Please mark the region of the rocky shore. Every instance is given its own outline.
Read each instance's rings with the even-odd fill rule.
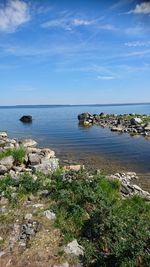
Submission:
[[[52,150],[48,148],[36,148],[37,142],[31,139],[27,139],[18,141],[14,139],[11,139],[7,137],[7,133],[3,132],[0,132],[0,151],[2,159],[0,159],[0,175],[5,175],[9,174],[13,177],[15,177],[20,174],[25,172],[34,173],[37,171],[43,172],[45,174],[55,171],[58,167],[59,165],[59,161],[55,156],[55,152]],[[21,152],[20,149],[24,149],[25,155],[24,153],[23,160],[20,161],[22,162],[16,162],[14,157],[11,154],[11,150],[13,153],[13,151],[19,154]]]
[[[111,131],[121,133],[127,133],[133,136],[134,135],[139,135],[143,136],[148,139],[150,138],[150,115],[145,115],[137,114],[131,113],[133,114],[124,114],[120,115],[114,114],[105,114],[107,113],[93,114],[93,115],[87,112],[78,115],[79,124],[88,127],[94,125],[101,125],[99,126],[106,128],[104,127],[110,128]]]
[[[80,260],[84,255],[84,247],[78,244],[76,238],[64,245],[61,234],[54,226],[57,216],[54,210],[49,207],[51,202],[46,199],[55,192],[55,180],[53,180],[54,185],[50,187],[52,182],[51,175],[59,170],[59,175],[63,184],[67,183],[72,184],[77,177],[78,172],[82,176],[83,171],[85,178],[85,183],[94,180],[94,175],[86,171],[82,165],[76,165],[60,166],[58,157],[57,159],[54,151],[48,148],[37,148],[37,142],[31,139],[19,140],[13,139],[9,139],[6,132],[0,132],[0,180],[1,184],[0,193],[0,202],[1,222],[5,225],[0,225],[2,236],[0,236],[0,246],[2,243],[0,254],[0,262],[2,267],[7,266],[17,267],[25,266],[62,267],[77,267],[84,266]],[[135,172],[126,172],[122,173],[118,173],[107,176],[108,181],[119,181],[120,185],[120,193],[122,198],[125,199],[131,196],[141,196],[148,204],[150,201],[150,194],[139,187],[134,183],[138,178]],[[104,119],[100,119],[100,121],[96,121],[95,116],[87,115],[91,117],[86,117],[86,121],[94,120],[94,123],[104,123]],[[35,262],[32,264],[33,256],[37,253]],[[81,121],[85,115],[81,114],[78,119]],[[59,256],[60,251],[66,255],[62,257]],[[19,263],[21,252],[24,256]],[[105,119],[105,124],[108,125],[106,121],[113,121],[109,119]],[[79,259],[74,261],[71,257]],[[60,186],[58,180],[58,191]],[[62,194],[62,199],[66,196]],[[95,171],[99,175],[99,171]],[[53,247],[50,244],[52,241]],[[38,266],[38,258],[40,259],[39,262]]]
[[[36,172],[40,172],[46,175],[51,174],[59,168],[59,159],[55,157],[55,152],[49,148],[37,148],[37,142],[31,139],[26,139],[18,141],[15,139],[9,139],[6,132],[0,132],[0,177],[10,175],[11,178],[15,179],[24,173],[28,173],[32,175],[35,180],[36,178]],[[138,178],[135,172],[123,172],[121,173],[117,173],[112,175],[108,175],[108,179],[117,179],[121,182],[122,186],[121,193],[125,196],[135,194],[139,194],[147,198],[147,200],[150,200],[150,194],[142,189],[136,185],[132,184],[132,181],[137,180]],[[62,167],[64,171],[79,171],[85,168],[83,165],[67,165]],[[23,159],[17,161],[11,152],[16,151],[16,154],[20,152],[20,149],[24,151]]]

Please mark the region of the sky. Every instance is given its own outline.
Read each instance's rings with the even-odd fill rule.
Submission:
[[[150,102],[150,1],[125,0],[26,0],[0,0],[0,105],[63,104],[96,104],[127,103]]]

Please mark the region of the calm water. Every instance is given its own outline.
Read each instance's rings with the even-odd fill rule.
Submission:
[[[17,108],[0,108],[0,130],[6,130],[11,138],[25,138],[30,137],[38,141],[39,146],[47,146],[56,150],[60,156],[67,155],[76,155],[76,158],[92,157],[95,156],[95,161],[98,164],[99,159],[107,158],[109,162],[115,160],[124,164],[124,166],[128,166],[133,165],[132,169],[144,173],[150,173],[150,141],[146,140],[142,137],[130,137],[129,135],[125,134],[120,135],[112,132],[108,129],[104,129],[99,126],[94,126],[90,128],[83,128],[78,126],[77,115],[82,112],[98,113],[102,112],[115,113],[141,113],[150,114],[150,104],[144,104],[140,105],[124,105],[102,106],[95,106],[51,107]],[[24,124],[18,120],[24,114],[29,114],[33,116],[33,124]]]

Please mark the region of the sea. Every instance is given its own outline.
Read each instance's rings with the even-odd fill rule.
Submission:
[[[123,171],[134,171],[138,173],[140,177],[140,180],[144,188],[150,188],[150,141],[141,136],[132,137],[127,134],[120,134],[112,132],[109,129],[98,126],[86,127],[81,127],[78,123],[77,115],[83,112],[88,112],[92,114],[104,112],[107,113],[124,114],[128,113],[149,114],[150,116],[150,103],[144,104],[130,104],[96,105],[47,105],[43,106],[39,105],[33,106],[6,106],[0,107],[0,131],[7,131],[10,138],[15,138],[19,139],[27,138],[31,138],[37,141],[39,147],[48,147],[55,150],[57,155],[62,162],[82,163],[89,167],[96,168],[101,170],[110,172]],[[22,115],[32,115],[33,119],[32,123],[26,124],[23,123],[19,120]]]

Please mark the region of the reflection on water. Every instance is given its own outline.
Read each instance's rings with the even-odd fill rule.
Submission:
[[[95,157],[92,161],[92,164],[101,165],[99,166],[110,165],[107,163],[116,161],[124,167],[124,169],[132,166],[132,169],[142,173],[150,173],[150,140],[147,140],[142,137],[136,138],[131,137],[127,134],[119,134],[111,132],[110,130],[99,126],[95,126],[83,128],[78,125],[77,115],[82,112],[99,113],[103,112],[119,114],[132,113],[150,114],[150,104],[146,104],[144,105],[134,105],[90,106],[46,107],[24,108],[0,108],[0,130],[7,130],[10,137],[21,138],[32,138],[37,140],[40,146],[48,146],[54,149],[63,157],[69,155],[76,155],[76,159],[81,158],[87,158],[89,159]],[[33,117],[33,120],[31,124],[24,124],[18,119],[27,113]]]

